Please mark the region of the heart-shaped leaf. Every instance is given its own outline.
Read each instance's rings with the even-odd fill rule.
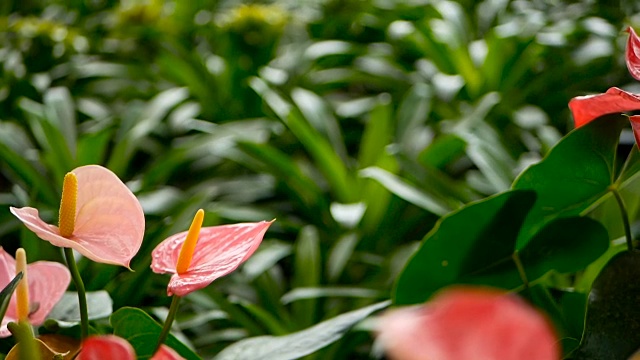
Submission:
[[[161,325],[159,324],[145,312],[136,308],[124,307],[111,314],[110,321],[114,331],[114,334],[127,340],[134,348],[139,359],[145,360],[150,358],[154,353],[161,331]],[[200,357],[169,333],[165,344],[187,359],[200,359]]]
[[[282,336],[259,336],[239,341],[229,346],[216,356],[215,360],[238,360],[242,359],[263,360],[284,360],[297,359],[312,353],[340,339],[348,330],[371,314],[388,306],[390,302],[386,301],[340,315],[298,332]]]
[[[620,116],[609,116],[595,121],[573,131],[552,149],[546,158],[524,171],[514,182],[513,189],[534,190],[537,195],[537,199],[518,236],[517,249],[522,249],[545,224],[557,218],[584,214],[608,194],[611,186],[623,186],[632,176],[631,172],[637,170],[638,156],[629,157],[622,173],[618,175],[616,155],[621,129],[628,124],[628,118]]]
[[[560,273],[569,273],[583,269],[606,251],[609,244],[607,230],[598,222],[589,218],[573,217],[556,219],[546,224],[521,251],[516,250],[516,238],[526,215],[536,198],[530,191],[510,191],[486,200],[472,204],[442,219],[433,231],[427,235],[421,247],[411,259],[398,279],[395,290],[395,304],[414,304],[423,302],[439,289],[456,283],[479,284],[511,289],[540,278],[552,269]]]
[[[580,346],[573,354],[571,358],[576,360],[627,359],[640,347],[640,308],[637,303],[640,296],[640,253],[625,251],[614,256],[603,269],[594,282],[589,297],[584,332]]]
[[[456,283],[460,283],[465,276],[469,281],[473,274],[483,273],[483,284],[513,288],[521,283],[515,265],[511,259],[514,249],[514,244],[522,223],[535,200],[535,194],[530,191],[510,191],[466,206],[442,218],[436,226],[424,239],[422,245],[410,260],[398,279],[395,287],[394,304],[413,304],[422,303],[440,288]]]

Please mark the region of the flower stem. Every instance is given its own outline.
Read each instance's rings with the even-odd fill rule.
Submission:
[[[515,264],[518,271],[520,277],[523,282],[524,286],[525,289],[529,289],[529,282],[525,272],[524,267],[519,256],[519,255],[518,251],[516,251],[512,254],[512,258]]]
[[[19,348],[19,359],[30,359],[37,360],[41,359],[38,342],[36,342],[31,324],[25,321],[21,321],[17,323],[11,322],[7,324],[7,327],[14,337],[17,339]]]
[[[610,190],[613,194],[618,204],[620,211],[626,238],[627,245],[629,252],[634,250],[629,219],[625,204],[617,188],[611,186]]]
[[[85,288],[81,276],[79,272],[74,258],[73,251],[71,248],[64,248],[64,252],[66,259],[67,265],[69,269],[78,294],[78,300],[80,313],[81,323],[81,341],[88,337],[88,314],[86,297]]]
[[[157,344],[156,350],[157,351],[165,341],[169,333],[175,318],[175,316],[179,307],[179,303],[181,298],[180,296],[174,295],[172,298],[172,300],[167,317],[165,320],[164,325]]]

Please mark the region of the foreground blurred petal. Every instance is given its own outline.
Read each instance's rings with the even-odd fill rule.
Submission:
[[[178,233],[166,239],[153,250],[151,269],[157,273],[168,273],[173,274],[170,280],[168,288],[168,295],[174,295],[183,296],[191,292],[205,287],[216,279],[226,275],[233,271],[253,254],[261,242],[265,233],[272,222],[263,221],[255,223],[246,223],[202,228],[188,271],[182,274],[177,274],[176,270],[179,254],[187,232]]]
[[[61,236],[58,227],[46,223],[39,217],[38,210],[30,207],[20,208],[11,207],[10,211],[40,238],[60,247],[72,248],[93,261],[128,267],[131,260],[139,250],[143,239],[145,223],[143,211],[141,205],[132,193],[113,172],[96,164],[75,168],[72,172],[76,175],[78,182],[75,226],[73,235],[66,237]]]
[[[152,356],[150,360],[183,360],[185,359],[176,352],[171,348],[163,344],[157,352]]]
[[[76,359],[79,360],[98,360],[107,359],[130,360],[136,360],[136,355],[134,349],[125,339],[112,335],[103,335],[99,336],[92,336],[83,341],[82,348]]]
[[[629,27],[627,30],[629,33],[626,49],[625,58],[628,70],[630,73],[636,80],[640,80],[640,39],[637,35],[633,28]]]
[[[419,307],[404,308],[390,311],[381,318],[379,338],[391,360],[421,360],[425,359],[450,360],[477,359],[490,360],[519,359],[558,360],[560,353],[554,331],[545,318],[533,308],[515,296],[490,289],[461,287],[444,291],[428,303]]]
[[[640,95],[630,93],[618,88],[614,87],[609,89],[606,93],[601,94],[576,97],[570,100],[569,105],[573,115],[575,126],[577,128],[590,122],[603,115],[618,113],[635,110],[640,110]]]

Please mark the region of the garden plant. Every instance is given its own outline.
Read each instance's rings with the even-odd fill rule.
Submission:
[[[640,205],[640,114],[640,39],[633,30],[640,8],[603,1],[387,1],[325,0],[316,2],[208,0],[25,0],[0,3],[0,354],[8,359],[397,359],[640,359],[640,252],[638,248]]]

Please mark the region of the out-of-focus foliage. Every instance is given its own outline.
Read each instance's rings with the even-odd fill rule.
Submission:
[[[58,251],[22,229],[8,211],[8,205],[44,208],[44,218],[55,220],[63,175],[78,165],[101,163],[123,178],[141,200],[147,217],[147,236],[130,272],[82,260],[80,266],[89,290],[108,289],[116,309],[126,305],[144,307],[160,318],[166,315],[165,277],[150,273],[150,250],[168,235],[185,229],[197,207],[207,210],[206,225],[277,218],[257,254],[238,273],[186,298],[177,323],[180,331],[203,357],[211,357],[233,341],[251,336],[287,334],[390,297],[392,284],[416,246],[439,218],[470,202],[507,189],[522,170],[539,159],[571,128],[567,102],[572,97],[630,82],[622,62],[623,28],[640,20],[632,17],[639,9],[614,6],[604,1],[465,1],[375,0],[282,1],[244,4],[238,1],[104,0],[21,0],[0,3],[0,244],[6,248],[26,247],[31,259],[61,259]],[[309,358],[352,359],[370,357],[371,334],[359,328]]]

